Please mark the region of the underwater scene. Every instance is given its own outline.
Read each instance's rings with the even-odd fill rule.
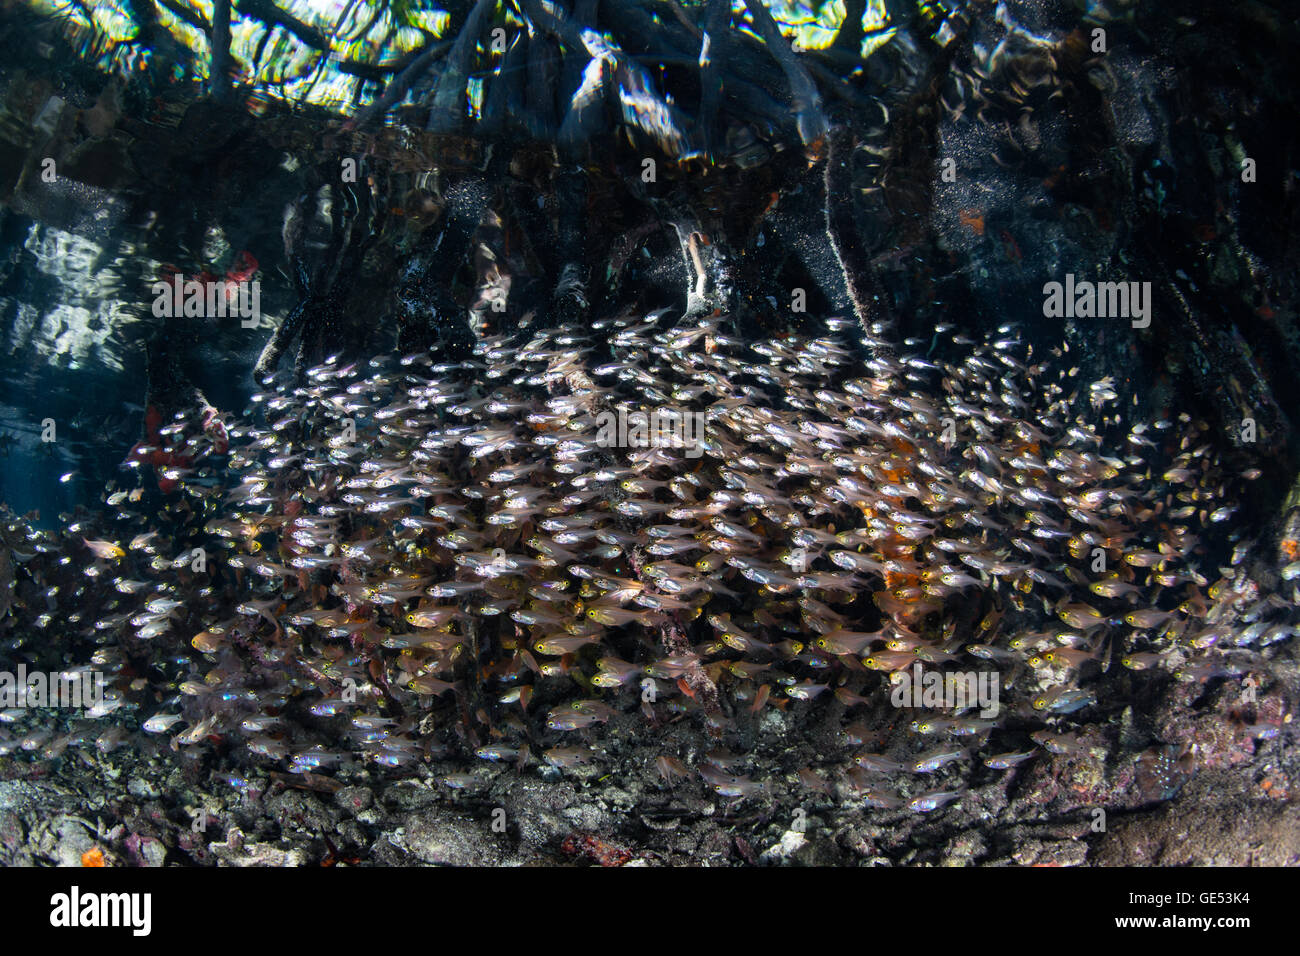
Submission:
[[[1283,866],[1300,864],[1300,432],[1300,110],[1300,8],[1268,0],[2,0],[0,26],[0,865],[29,867],[662,866]]]

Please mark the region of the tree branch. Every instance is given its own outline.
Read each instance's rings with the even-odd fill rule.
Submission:
[[[206,35],[210,31],[211,27],[201,14],[187,7],[178,0],[159,0],[159,2],[178,18]]]
[[[361,129],[393,109],[405,96],[415,82],[428,72],[434,60],[451,46],[450,41],[430,44],[416,55],[414,59],[388,84],[383,94],[358,113],[345,125],[344,129]]]
[[[307,24],[275,6],[270,0],[238,0],[236,5],[239,12],[243,15],[258,19],[269,25],[282,27],[304,43],[316,49],[323,51],[329,51],[329,40],[317,29]]]
[[[478,0],[466,20],[452,48],[434,93],[433,102],[426,130],[437,133],[449,133],[458,129],[466,119],[465,103],[467,82],[470,66],[486,21],[495,8],[496,0]]]
[[[211,89],[213,100],[219,104],[228,103],[231,97],[231,89],[229,73],[230,51],[229,53],[231,5],[230,0],[214,0],[214,18],[210,34],[211,54],[209,67],[210,73]]]
[[[787,77],[791,92],[792,107],[795,111],[801,140],[806,147],[823,139],[827,132],[827,124],[822,110],[821,97],[813,80],[781,33],[777,25],[762,0],[745,0],[745,4],[761,34],[768,51],[778,63]]]
[[[718,145],[717,120],[723,85],[721,74],[726,57],[727,42],[731,27],[731,9],[730,0],[708,0],[705,29],[699,55],[701,93],[699,125],[701,129],[705,151],[712,159],[716,154]]]
[[[870,329],[874,322],[888,319],[889,311],[884,292],[859,241],[853,220],[851,169],[850,162],[854,144],[852,132],[844,126],[836,126],[829,133],[829,149],[825,171],[825,208],[828,236],[843,273],[857,320],[868,336],[875,337]]]

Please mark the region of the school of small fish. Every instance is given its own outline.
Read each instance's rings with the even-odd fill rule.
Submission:
[[[0,726],[0,752],[56,757],[72,746],[113,750],[140,733],[169,736],[173,748],[225,744],[239,762],[270,761],[293,773],[328,774],[359,760],[397,773],[436,760],[573,768],[601,761],[601,736],[694,719],[718,750],[659,756],[655,767],[667,787],[696,775],[722,798],[754,798],[782,789],[844,790],[859,806],[929,812],[960,798],[975,765],[1002,772],[1049,753],[1096,759],[1097,737],[1085,735],[1101,674],[1120,667],[1186,681],[1267,679],[1269,657],[1297,632],[1297,563],[1282,569],[1282,588],[1264,589],[1246,572],[1254,542],[1231,525],[1235,506],[1258,473],[1228,474],[1208,426],[1183,414],[1144,424],[1123,421],[1112,381],[1081,385],[1062,350],[1041,363],[1010,327],[983,343],[942,324],[931,339],[893,342],[890,330],[828,319],[824,333],[748,344],[727,333],[725,318],[649,314],[481,340],[468,361],[443,363],[429,353],[348,365],[333,359],[307,371],[303,381],[257,393],[245,420],[228,422],[220,444],[191,414],[161,429],[173,462],[156,476],[178,485],[165,507],[147,516],[139,489],[112,491],[105,514],[71,516],[61,532],[34,531],[11,518],[4,533],[17,570],[6,649],[51,648],[51,637],[97,645],[90,659],[60,665],[110,674],[108,699],[73,732],[17,737]],[[783,778],[752,780],[723,744],[775,707],[797,722],[828,714],[841,725],[843,749]],[[921,672],[995,672],[1001,701],[994,717],[974,706],[881,709],[897,680]],[[620,406],[704,414],[697,450],[642,434],[633,447],[609,447],[597,419]],[[446,786],[468,786],[472,772],[444,775]],[[139,483],[154,479],[137,459]]]

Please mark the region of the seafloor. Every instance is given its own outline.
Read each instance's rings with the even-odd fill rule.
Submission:
[[[150,750],[129,748],[36,766],[7,767],[0,788],[0,859],[7,865],[81,865],[85,854],[101,851],[109,865],[618,865],[798,865],[1294,866],[1300,858],[1300,811],[1296,797],[1300,758],[1285,737],[1254,743],[1238,734],[1236,690],[1198,701],[1185,685],[1173,685],[1163,697],[1126,709],[1115,719],[1122,733],[1103,759],[1054,756],[974,784],[958,804],[932,814],[868,809],[835,793],[800,793],[794,782],[780,799],[725,800],[692,779],[667,788],[654,767],[665,750],[686,754],[701,744],[700,734],[683,725],[664,735],[641,730],[639,712],[616,719],[605,736],[600,766],[558,773],[481,772],[472,786],[454,789],[438,778],[464,770],[464,764],[429,765],[402,780],[372,769],[315,778],[276,772],[248,774],[252,790],[246,797],[215,778],[202,760],[178,757],[162,742]],[[839,720],[834,713],[792,737],[785,715],[771,710],[756,730],[749,768],[755,778],[781,780],[791,767],[813,764]],[[1143,745],[1156,738],[1195,754],[1189,761],[1159,760]],[[1295,659],[1273,662],[1287,700],[1300,690]],[[1105,809],[1104,832],[1098,832],[1096,809]]]

